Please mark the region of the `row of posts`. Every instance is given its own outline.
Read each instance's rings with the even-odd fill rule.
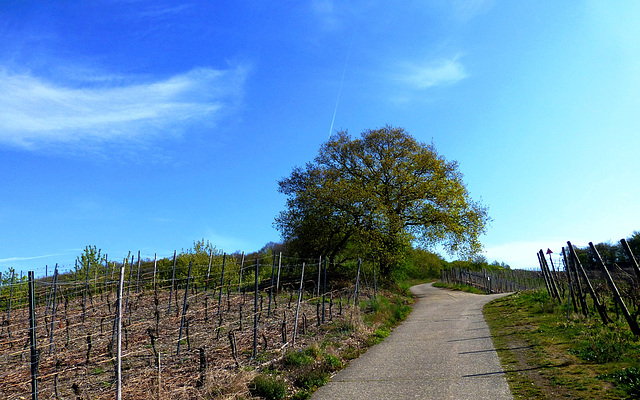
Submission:
[[[122,317],[127,308],[127,304],[122,301],[129,296],[123,296],[126,263],[123,263],[120,268],[113,333],[117,348],[116,353],[115,372],[118,400],[122,399]],[[36,335],[35,294],[35,280],[33,271],[28,271],[29,324],[29,332],[31,377],[32,399],[36,400],[38,396],[38,368],[40,351],[37,347]],[[258,302],[259,286],[259,261],[256,259],[254,289],[255,293],[254,302],[253,348],[252,357],[256,358],[258,343],[258,324],[259,306]],[[320,292],[320,286],[322,280],[322,303],[321,322],[325,323],[325,300],[327,285],[327,260],[325,259],[323,264],[321,259],[318,264],[318,296]],[[187,309],[187,299],[191,278],[192,264],[190,261],[187,278],[182,310],[182,315],[176,352],[180,355],[180,347]],[[52,287],[52,315],[49,341],[50,345],[49,351],[53,351],[53,338],[57,293],[57,286],[58,270],[56,265],[53,276]],[[300,278],[300,283],[296,308],[294,329],[292,341],[294,345],[297,336],[300,305],[302,298],[304,281],[305,263],[303,263]],[[281,263],[281,254],[276,276],[276,257],[274,253],[269,292],[269,300],[268,317],[271,310],[274,283],[279,286]],[[361,260],[358,260],[357,272],[353,296],[354,304],[358,304],[360,285]],[[219,295],[218,300],[218,313],[220,308],[224,278],[226,255],[223,255],[223,261]],[[175,281],[175,252],[174,259],[168,313],[171,309],[171,297],[173,293]],[[212,253],[210,258],[206,284],[208,289],[208,284],[211,267]],[[243,266],[241,265],[239,285],[241,284]],[[154,262],[154,289],[155,287],[156,265]],[[131,282],[133,268],[130,268],[129,282]],[[85,282],[85,292],[89,283]],[[241,263],[244,264],[244,256]],[[133,257],[130,264],[133,265]]]
[[[567,241],[568,254],[563,246],[562,253],[569,290],[567,313],[569,310],[569,304],[573,304],[574,309],[578,311],[578,303],[584,316],[588,315],[588,307],[586,301],[587,291],[592,299],[595,308],[604,324],[612,322],[607,313],[605,305],[599,299],[593,285],[579,259],[573,245]],[[617,286],[594,244],[590,241],[589,246],[593,254],[596,263],[603,272],[615,300],[622,312],[633,334],[640,337],[640,328],[636,320],[629,312],[621,296]],[[556,270],[551,257],[551,250],[547,251],[551,267],[546,261],[544,253],[541,249],[537,255],[542,272],[545,279],[546,288],[552,299],[561,302],[564,295],[564,288],[560,294],[559,274]],[[639,282],[640,282],[640,268],[626,240],[622,238],[621,244],[630,261]],[[582,285],[583,280],[586,290]]]

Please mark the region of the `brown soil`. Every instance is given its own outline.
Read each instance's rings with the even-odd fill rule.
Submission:
[[[168,315],[169,291],[160,291],[156,302],[152,289],[137,295],[132,292],[124,318],[122,350],[123,366],[122,392],[124,399],[196,399],[213,398],[228,399],[249,398],[248,383],[255,374],[254,368],[266,365],[282,356],[287,349],[294,347],[292,340],[297,298],[288,293],[280,295],[273,303],[268,317],[268,296],[260,296],[260,302],[257,355],[253,358],[253,295],[223,295],[220,314],[217,307],[218,294],[191,291],[188,299],[187,324],[183,329],[179,356],[177,352],[184,290],[178,291],[178,302],[172,299],[171,311]],[[51,309],[45,317],[45,305],[37,308],[37,340],[40,353],[38,389],[40,399],[115,399],[114,360],[115,347],[111,350],[115,308],[115,294],[106,294],[87,299],[87,309],[83,320],[82,297],[59,304],[53,330],[53,345],[49,345]],[[27,308],[12,311],[10,325],[4,326],[0,335],[0,398],[13,399],[29,398],[31,394],[30,361]],[[306,301],[301,304],[296,349],[320,341],[326,335],[330,335],[329,322],[348,317],[345,297],[336,291],[331,309],[327,298],[325,325],[317,326],[316,305]],[[234,332],[238,349],[237,364],[231,352],[229,332]],[[204,352],[205,364],[201,364],[201,348]],[[282,336],[285,321],[286,342]],[[156,303],[159,319],[156,327]],[[160,369],[156,366],[160,354]]]

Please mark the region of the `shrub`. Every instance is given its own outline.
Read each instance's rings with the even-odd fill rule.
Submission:
[[[329,377],[329,373],[323,368],[307,368],[302,370],[296,378],[295,381],[296,386],[305,389],[310,389],[322,386],[327,383]]]
[[[289,351],[284,355],[282,362],[284,366],[291,367],[298,367],[308,365],[314,362],[314,358],[304,352],[300,351]]]
[[[285,382],[274,377],[262,375],[258,375],[252,382],[252,386],[251,393],[255,396],[259,396],[269,400],[279,400],[284,399],[287,393],[287,386]]]
[[[327,354],[324,359],[325,368],[329,371],[336,371],[342,368],[342,363],[340,359],[334,355],[328,354]]]

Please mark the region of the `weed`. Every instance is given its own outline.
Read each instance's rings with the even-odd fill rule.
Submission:
[[[348,334],[352,333],[355,329],[355,325],[352,322],[345,319],[340,319],[340,320],[333,322],[332,327],[337,333],[342,334]]]
[[[298,367],[308,365],[314,362],[314,358],[310,356],[304,352],[300,351],[289,351],[284,355],[282,362],[284,366],[289,367]]]
[[[308,391],[306,390],[302,390],[298,392],[291,397],[292,400],[305,400],[310,399],[312,394]]]
[[[295,379],[295,385],[303,389],[311,389],[316,388],[322,386],[327,383],[329,376],[329,372],[322,368],[304,368]]]
[[[287,386],[285,382],[275,377],[262,375],[257,375],[252,382],[251,393],[255,396],[259,396],[269,400],[281,400],[287,395]]]
[[[303,350],[303,354],[304,354],[310,357],[315,360],[316,359],[318,359],[321,353],[321,351],[319,347],[315,345],[312,345]]]
[[[602,364],[614,361],[619,361],[626,352],[629,346],[627,341],[620,333],[606,329],[603,329],[579,344],[578,347],[570,350],[569,353],[575,355],[584,360],[598,364]]]
[[[324,360],[325,368],[330,371],[335,371],[340,370],[343,366],[343,364],[339,358],[334,355],[329,354],[325,356]]]
[[[636,367],[631,367],[625,369],[619,370],[609,374],[600,375],[599,378],[614,383],[621,388],[632,398],[640,398],[640,368]]]

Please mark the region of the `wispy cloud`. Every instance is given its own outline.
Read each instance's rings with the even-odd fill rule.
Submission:
[[[9,263],[13,263],[21,261],[24,261],[37,260],[49,258],[66,255],[70,254],[70,252],[66,252],[68,253],[58,253],[43,255],[36,256],[22,257],[13,257],[0,259],[0,264]]]
[[[141,16],[156,17],[162,17],[169,16],[182,13],[192,8],[194,6],[191,4],[180,4],[182,5],[173,6],[155,5],[140,13]]]
[[[401,74],[399,74],[398,79],[416,89],[427,89],[433,87],[454,84],[468,77],[468,75],[463,65],[458,61],[458,57],[451,59],[442,59],[421,64],[410,63],[405,65]]]
[[[468,21],[480,14],[487,11],[492,8],[494,4],[494,0],[455,0],[450,3],[456,18],[463,21]]]
[[[181,124],[194,121],[213,121],[223,113],[237,104],[241,97],[248,68],[241,66],[224,70],[200,68],[163,79],[149,80],[135,79],[119,84],[110,78],[102,80],[92,76],[83,84],[78,84],[76,76],[72,84],[53,81],[28,73],[14,73],[5,69],[0,69],[0,143],[29,149],[51,144],[74,144],[144,139],[167,132],[179,133]]]

